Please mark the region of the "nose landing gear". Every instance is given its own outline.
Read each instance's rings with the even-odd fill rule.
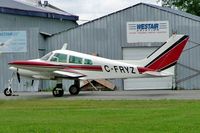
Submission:
[[[7,88],[4,90],[4,95],[7,96],[12,96],[12,89],[10,88],[11,89]]]
[[[14,78],[15,73],[13,73],[11,78],[12,79],[8,80],[8,89],[7,87],[4,91],[4,95],[7,96],[12,96],[13,92],[11,87],[12,83],[12,82]]]

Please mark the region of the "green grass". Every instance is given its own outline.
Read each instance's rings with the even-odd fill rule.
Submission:
[[[200,101],[190,100],[175,100],[147,101],[133,101],[93,101],[85,100],[81,101],[57,100],[38,100],[18,100],[0,101],[0,133],[21,133],[25,132],[30,133],[34,132],[49,133],[64,133],[62,132],[71,133],[69,132],[78,133],[119,133],[117,132],[126,133],[133,132],[140,133],[147,132],[158,133],[162,132],[173,133],[177,133],[200,132]]]

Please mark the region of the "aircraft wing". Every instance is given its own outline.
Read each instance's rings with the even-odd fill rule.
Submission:
[[[66,78],[78,78],[86,76],[86,75],[83,74],[73,70],[69,69],[60,69],[62,70],[57,70],[53,72],[56,76],[58,76]]]

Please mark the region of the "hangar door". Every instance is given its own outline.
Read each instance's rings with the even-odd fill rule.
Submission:
[[[173,84],[172,82],[173,82],[172,76],[168,77],[164,77],[154,78],[143,78],[125,79],[124,82],[124,90],[130,90],[147,89],[171,89]],[[133,60],[142,59],[146,57],[152,53],[153,51],[157,49],[157,47],[136,47],[134,48],[123,48],[123,59],[126,60]]]

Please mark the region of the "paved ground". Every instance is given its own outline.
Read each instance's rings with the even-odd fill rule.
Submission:
[[[180,90],[176,91],[172,90],[149,90],[143,91],[145,90],[141,91],[93,91],[79,92],[81,93],[77,96],[72,96],[67,93],[62,97],[61,98],[57,98],[53,97],[51,92],[17,92],[16,91],[15,96],[6,97],[5,95],[1,93],[0,95],[0,99],[6,99],[4,100],[15,99],[54,99],[73,100],[141,100],[152,99],[156,100],[163,99],[199,99],[200,101],[200,90]]]

